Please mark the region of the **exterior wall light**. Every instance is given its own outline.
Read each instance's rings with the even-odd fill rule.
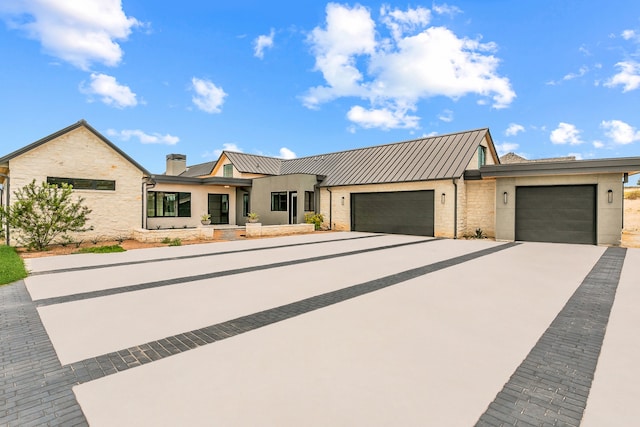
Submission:
[[[505,191],[503,194],[503,203],[506,204],[508,203],[508,193]]]
[[[609,189],[607,193],[608,197],[608,203],[613,203],[613,190]]]
[[[344,206],[345,202],[345,198],[343,195],[341,198],[341,205]]]
[[[446,199],[446,195],[447,194],[443,193],[441,195],[441,204],[445,204]]]

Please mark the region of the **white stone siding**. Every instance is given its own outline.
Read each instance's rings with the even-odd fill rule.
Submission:
[[[465,213],[466,220],[465,235],[474,235],[477,228],[480,228],[487,237],[495,237],[495,217],[496,195],[496,180],[480,180],[476,181],[465,181],[466,204]]]
[[[10,160],[9,165],[11,180],[11,198],[14,198],[13,192],[35,179],[37,183],[46,182],[47,177],[76,178],[104,180],[115,180],[116,191],[100,190],[73,190],[76,195],[85,199],[85,203],[92,211],[88,216],[88,226],[94,227],[92,231],[79,234],[75,238],[85,240],[96,237],[107,239],[118,237],[130,237],[133,229],[142,226],[142,184],[143,172],[115,151],[93,133],[83,127],[80,127]]]

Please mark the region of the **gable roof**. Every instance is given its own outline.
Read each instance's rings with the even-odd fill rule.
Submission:
[[[321,186],[332,186],[433,180],[437,180],[461,177],[481,142],[486,138],[492,143],[490,132],[487,128],[418,139],[414,140],[297,159],[283,161],[282,174],[303,173],[327,176]]]
[[[240,172],[273,175],[306,174],[327,176],[320,186],[333,186],[367,184],[390,182],[403,182],[447,179],[460,177],[473,157],[478,146],[485,138],[489,139],[491,152],[495,153],[488,128],[423,138],[407,141],[287,160],[277,158],[227,151],[223,152]]]
[[[207,162],[186,167],[188,168],[178,176],[186,177],[197,177],[210,175],[216,163],[215,161]]]
[[[501,164],[525,163],[530,162],[550,162],[571,161],[575,161],[577,157],[573,156],[569,156],[549,158],[531,159],[527,159],[512,152],[510,152],[500,157]]]
[[[67,133],[83,126],[129,162],[145,174],[150,175],[150,173],[142,166],[91,126],[83,119],[67,127],[49,135],[0,158],[0,164],[5,163],[38,147]]]

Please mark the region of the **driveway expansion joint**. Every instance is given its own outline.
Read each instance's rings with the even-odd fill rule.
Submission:
[[[627,249],[610,246],[604,253],[533,348],[477,422],[476,426],[531,425],[556,425],[579,426],[585,409],[620,277]]]

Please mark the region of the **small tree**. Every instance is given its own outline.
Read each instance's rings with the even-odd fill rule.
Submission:
[[[0,217],[6,216],[11,228],[17,230],[17,239],[18,243],[30,249],[43,250],[58,236],[71,232],[80,232],[90,230],[92,227],[86,228],[87,216],[92,210],[83,205],[84,199],[80,198],[74,201],[73,196],[72,186],[64,183],[59,186],[43,182],[39,187],[34,179],[31,183],[14,192],[15,200],[9,207],[0,206]]]

